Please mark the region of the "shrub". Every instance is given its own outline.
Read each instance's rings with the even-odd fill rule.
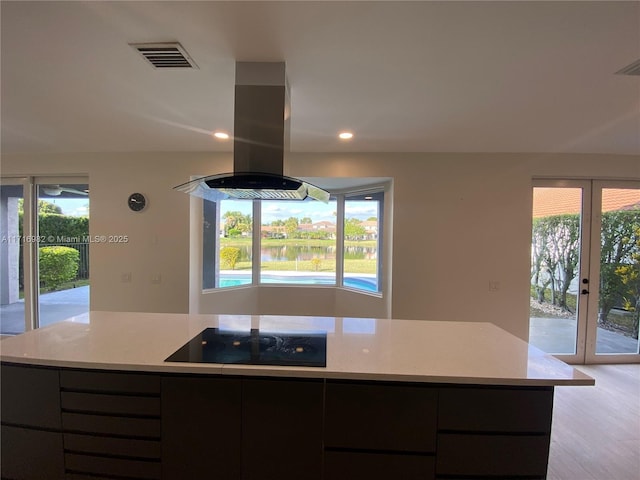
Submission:
[[[222,265],[227,268],[234,269],[240,254],[240,249],[237,247],[227,246],[220,249],[220,256]]]
[[[63,283],[73,280],[76,276],[78,270],[79,260],[79,252],[75,249],[69,247],[55,246],[43,247],[39,249],[39,263],[40,279],[49,290],[53,290]]]
[[[50,213],[39,213],[38,218],[38,232],[39,236],[45,239],[52,236],[56,239],[59,237],[81,237],[89,235],[89,217],[76,217]],[[19,232],[22,236],[22,223],[23,213],[20,211]],[[47,239],[47,243],[50,243]]]

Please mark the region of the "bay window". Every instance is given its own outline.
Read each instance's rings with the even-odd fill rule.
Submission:
[[[385,191],[381,185],[365,191],[332,193],[329,202],[272,200],[203,200],[203,289],[236,287],[271,284],[288,285],[337,286],[377,294],[381,293],[383,208]]]

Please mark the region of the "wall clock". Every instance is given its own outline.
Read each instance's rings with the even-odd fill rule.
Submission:
[[[146,205],[146,199],[144,195],[140,193],[132,193],[128,199],[128,204],[129,208],[133,211],[138,212],[144,209]]]

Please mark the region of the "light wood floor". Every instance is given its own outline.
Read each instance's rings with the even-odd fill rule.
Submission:
[[[580,370],[596,379],[596,387],[556,387],[555,392],[552,434],[548,472],[548,480],[640,480],[640,364],[628,365],[606,365],[576,366]]]

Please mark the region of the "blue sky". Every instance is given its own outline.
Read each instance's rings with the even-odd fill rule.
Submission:
[[[89,216],[89,200],[86,196],[82,198],[76,198],[72,199],[68,198],[43,198],[41,199],[47,202],[59,206],[62,210],[62,214],[73,216]]]
[[[336,202],[332,201],[327,204],[315,201],[269,201],[262,204],[263,223],[270,223],[275,220],[285,220],[292,216],[297,218],[310,217],[314,222],[323,221],[335,222]],[[61,207],[65,215],[80,216],[87,216],[89,212],[89,198],[70,199],[56,198],[46,198],[45,201],[52,203]],[[346,201],[346,216],[365,220],[370,217],[377,217],[377,202],[367,201]],[[221,216],[227,211],[239,211],[245,214],[252,214],[252,201],[234,200],[224,200],[221,206]]]
[[[276,220],[285,220],[291,217],[303,218],[304,217],[310,217],[314,222],[325,221],[329,221],[335,223],[336,218],[335,213],[337,209],[335,201],[331,201],[327,204],[316,201],[266,201],[262,203],[262,214],[263,218],[262,223],[270,223]],[[347,217],[354,217],[361,220],[365,220],[370,217],[377,217],[377,202],[367,201],[347,201],[345,208]],[[252,201],[242,200],[223,200],[221,207],[221,216],[228,211],[239,211],[246,215],[252,213]]]

